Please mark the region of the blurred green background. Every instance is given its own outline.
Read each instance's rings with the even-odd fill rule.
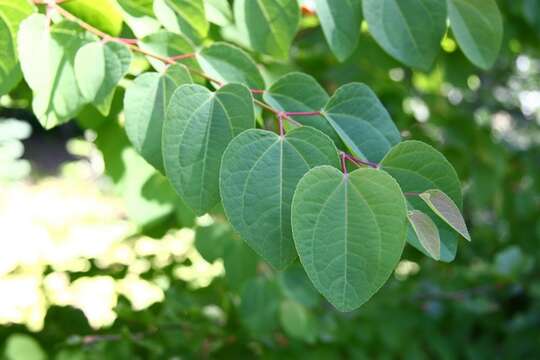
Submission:
[[[117,91],[112,114],[105,119],[90,107],[84,109],[76,121],[48,131],[41,130],[30,109],[31,93],[24,83],[0,100],[0,352],[7,359],[231,358],[388,359],[535,359],[540,355],[540,0],[499,0],[505,33],[501,54],[491,71],[479,71],[462,55],[450,33],[441,44],[443,51],[431,73],[412,72],[385,54],[364,31],[355,55],[341,65],[331,54],[314,17],[307,17],[292,47],[290,66],[258,59],[269,82],[287,72],[297,70],[314,75],[330,92],[348,81],[366,82],[379,96],[406,138],[420,139],[439,148],[456,168],[464,186],[465,212],[473,242],[460,247],[454,263],[437,263],[408,246],[392,278],[372,300],[353,313],[338,313],[312,289],[301,267],[295,266],[280,274],[269,269],[232,231],[220,210],[196,219],[161,176],[132,150],[122,127],[122,91]],[[148,64],[140,57],[129,78],[144,70]],[[212,37],[222,37],[216,27]]]

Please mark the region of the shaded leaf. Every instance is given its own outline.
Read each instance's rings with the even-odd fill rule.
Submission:
[[[380,167],[396,179],[405,193],[419,193],[432,189],[438,189],[449,195],[457,206],[461,208],[462,200],[460,183],[456,173],[452,166],[441,153],[429,145],[419,141],[404,141],[393,148],[380,163]],[[451,262],[455,257],[457,249],[457,237],[452,229],[429,209],[427,205],[417,196],[408,196],[407,200],[410,206],[429,215],[438,227],[441,240],[441,261]],[[424,249],[413,231],[409,231],[408,242],[429,256],[428,252]]]
[[[234,82],[244,84],[250,88],[261,89],[265,87],[264,81],[256,65],[246,52],[234,46],[221,42],[216,42],[209,47],[204,49],[198,54],[197,59],[204,72],[217,80],[226,83]]]
[[[289,49],[299,25],[300,15],[299,7],[296,0],[236,0],[234,3],[234,13],[237,26],[241,33],[247,38],[252,49],[261,53],[270,55],[279,59],[288,59]]]
[[[174,92],[169,104],[163,132],[163,156],[166,173],[172,184],[183,199],[189,205],[199,214],[203,214],[219,203],[219,171],[221,163],[221,157],[226,147],[233,138],[244,130],[254,127],[255,123],[253,108],[253,101],[250,91],[245,86],[238,84],[228,84],[213,93],[203,86],[197,85],[183,85]]]
[[[503,32],[502,18],[495,0],[447,0],[450,23],[453,33],[460,47],[468,59],[476,65],[483,69],[488,69],[492,66],[496,59],[501,47]]]
[[[319,111],[324,107],[328,100],[329,96],[319,83],[314,78],[309,75],[297,72],[293,72],[285,75],[272,84],[269,89],[264,92],[263,98],[268,104],[277,109],[282,111],[297,112],[304,112]],[[330,137],[337,146],[341,147],[342,143],[337,133],[324,117],[320,116],[293,116],[292,118],[304,125],[311,126],[321,131]]]
[[[240,318],[242,322],[253,335],[258,336],[268,334],[278,326],[278,313],[280,301],[280,294],[279,289],[275,283],[267,279],[257,277],[247,282],[243,290],[241,295],[240,314]]]
[[[370,32],[381,47],[392,56],[407,65],[426,71],[431,68],[440,48],[440,43],[446,31],[446,21],[447,13],[445,1],[437,0],[410,0],[405,2],[398,0],[363,0],[363,7],[364,15],[369,27]]]
[[[141,156],[159,171],[164,172],[162,152],[162,132],[167,106],[170,98],[177,87],[183,84],[192,82],[188,70],[181,65],[177,64],[168,68],[164,74],[152,73],[144,73],[137,77],[131,86],[127,88],[124,100],[125,128],[129,139]]]
[[[397,182],[386,173],[372,169],[358,169],[347,175],[330,166],[320,166],[309,171],[299,182],[293,198],[292,211],[292,225],[295,244],[302,264],[313,284],[326,299],[340,311],[348,311],[355,310],[377,292],[390,276],[401,256],[405,241],[407,214],[405,200]]]
[[[337,150],[329,138],[317,130],[309,127],[302,127],[290,131],[283,138],[272,132],[256,129],[245,131],[231,142],[224,153],[220,177],[220,188],[224,209],[231,224],[244,240],[265,260],[275,268],[282,269],[289,265],[297,256],[293,243],[290,218],[290,208],[295,187],[300,178],[312,167],[324,164],[338,166]]]
[[[360,25],[362,17],[362,5],[361,0],[315,0],[317,14],[320,20],[324,35],[332,51],[339,61],[343,61],[349,57],[356,49],[360,33]]]
[[[389,114],[371,89],[364,84],[358,83],[350,83],[339,88],[329,100],[322,111],[323,115],[334,129],[345,144],[356,157],[376,162],[381,160],[391,147],[400,141],[400,134]]]

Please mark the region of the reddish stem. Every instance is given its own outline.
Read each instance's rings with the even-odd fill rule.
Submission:
[[[348,175],[348,172],[346,164],[347,156],[347,154],[343,152],[341,152],[340,155],[341,169],[344,175]]]
[[[319,111],[313,111],[309,112],[286,112],[286,115],[289,116],[316,116],[321,115],[321,112]]]
[[[346,159],[360,166],[368,166],[377,169],[379,168],[379,164],[366,160],[362,160],[355,157],[349,154],[344,154],[346,158]]]
[[[176,61],[191,58],[195,57],[197,55],[194,53],[188,53],[184,54],[177,55],[170,57],[170,59]]]

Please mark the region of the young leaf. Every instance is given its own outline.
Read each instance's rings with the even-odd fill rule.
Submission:
[[[110,110],[115,88],[120,80],[127,74],[132,58],[131,52],[125,45],[115,42],[110,42],[103,44],[100,42],[93,42],[86,45],[79,49],[75,58],[75,74],[80,91],[82,96],[86,102],[92,102],[103,115],[106,117]]]
[[[432,147],[420,141],[405,141],[392,148],[380,163],[381,169],[386,171],[398,181],[404,193],[419,193],[432,189],[439,189],[450,196],[454,203],[460,208],[462,203],[462,199],[460,183],[456,173],[452,166],[441,153]],[[438,227],[441,240],[441,261],[450,262],[455,258],[457,247],[457,238],[453,230],[443,221],[432,213],[428,206],[417,196],[408,196],[407,199],[410,206],[429,215]],[[410,230],[408,239],[409,243],[425,253],[429,254],[423,247],[414,233]]]
[[[435,213],[438,216],[442,219],[462,236],[469,241],[471,240],[467,227],[459,209],[451,198],[443,192],[437,189],[432,189],[424,192],[419,195],[421,199],[425,201],[428,205]]]
[[[339,61],[343,61],[349,57],[355,50],[359,39],[362,8],[361,0],[316,0],[315,2],[318,16],[320,20],[322,29],[330,48]]]
[[[319,165],[330,165],[339,166],[337,151],[330,138],[315,129],[308,127],[293,129],[282,138],[272,132],[255,129],[243,132],[230,143],[223,155],[220,178],[220,188],[224,209],[231,224],[244,240],[265,260],[277,269],[283,269],[297,257],[292,238],[290,207],[295,187],[300,178],[310,169]]]
[[[329,100],[321,113],[335,130],[342,140],[355,156],[373,161],[380,161],[391,147],[400,141],[400,133],[384,107],[370,88],[363,84],[357,83],[350,83],[339,88]]]
[[[60,6],[82,20],[88,23],[110,35],[115,36],[119,35],[122,29],[123,19],[122,15],[118,8],[114,0],[71,0],[60,3]]]
[[[234,82],[244,84],[250,88],[261,89],[265,87],[264,81],[256,65],[249,55],[242,50],[234,46],[221,42],[216,42],[209,47],[204,49],[198,54],[197,59],[204,72],[217,80],[227,83]]]
[[[183,35],[166,31],[160,31],[144,37],[139,41],[139,45],[142,49],[161,56],[168,57],[176,56],[195,52],[194,46],[190,40]],[[147,55],[147,58],[156,71],[161,72],[168,66],[161,61]],[[182,63],[187,66],[193,68],[198,68],[198,65],[195,59],[188,58],[190,59],[182,59]]]
[[[206,18],[204,4],[203,0],[154,0],[153,9],[156,16],[166,29],[172,32],[184,34],[192,41],[196,44],[200,44],[207,35],[209,30],[209,24]]]
[[[281,325],[286,334],[290,337],[311,342],[313,341],[316,330],[316,324],[310,313],[303,305],[291,300],[286,300],[281,303],[279,316]]]
[[[25,80],[33,91],[33,111],[44,128],[49,129],[67,121],[74,117],[85,103],[84,99],[78,87],[74,70],[75,55],[79,48],[92,40],[75,22],[63,21],[54,25],[48,30],[48,22],[45,16],[40,14],[34,14],[21,23],[18,35],[18,50],[22,69]]]
[[[495,0],[447,0],[450,25],[460,47],[468,59],[476,65],[483,69],[489,69],[495,61],[501,47],[503,31],[502,18]]]
[[[254,127],[255,123],[253,101],[250,90],[240,84],[229,84],[222,87],[214,93],[199,85],[184,85],[177,89],[171,99],[167,112],[167,119],[164,125],[163,138],[163,156],[166,173],[175,189],[188,205],[192,207],[197,214],[203,214],[213,208],[219,201],[219,171],[221,163],[221,157],[226,147],[233,138],[244,130]]]
[[[131,86],[127,88],[124,100],[125,128],[129,139],[135,148],[147,162],[163,173],[164,169],[162,154],[162,129],[168,103],[175,89],[180,85],[192,82],[189,72],[184,66],[177,64],[169,67],[164,74],[152,73],[145,73],[137,77]]]
[[[430,70],[439,51],[441,40],[446,30],[446,19],[447,13],[445,1],[441,0],[410,0],[406,2],[398,0],[363,0],[363,7],[364,15],[369,27],[370,32],[382,48],[392,56],[407,65],[426,71]]]
[[[429,254],[432,257],[436,260],[440,260],[440,239],[437,227],[430,217],[422,212],[417,210],[408,211],[408,219],[420,243]]]
[[[282,111],[297,112],[308,112],[319,111],[324,107],[328,100],[329,96],[319,83],[314,78],[309,75],[297,72],[292,72],[278,79],[263,95],[263,99],[271,106]],[[311,126],[321,131],[330,137],[335,142],[338,147],[343,147],[341,140],[336,132],[323,116],[319,115],[313,116],[293,116],[294,120],[298,121],[304,125]]]
[[[287,59],[290,46],[295,35],[299,25],[300,15],[299,7],[296,0],[236,0],[234,3],[234,13],[237,26],[241,33],[247,38],[252,49],[261,53],[270,55],[279,59]]]
[[[309,171],[300,181],[295,192],[292,205],[292,225],[295,244],[301,261],[311,281],[326,299],[340,311],[348,311],[355,310],[377,292],[391,274],[399,260],[404,247],[407,215],[405,200],[399,186],[393,178],[384,172],[372,169],[358,169],[347,175],[330,166],[320,166]]]
[[[9,92],[21,79],[21,74],[17,54],[17,31],[21,22],[32,13],[32,7],[27,1],[18,1],[14,2],[10,0],[0,0],[0,52],[2,55],[0,58],[0,96]]]
[[[229,26],[232,22],[232,11],[228,0],[204,0],[205,11],[208,21],[222,27]]]

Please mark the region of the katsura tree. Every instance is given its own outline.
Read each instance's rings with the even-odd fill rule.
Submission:
[[[461,213],[462,201],[461,186],[455,169],[437,149],[417,140],[402,140],[401,134],[384,105],[366,84],[348,83],[329,94],[311,75],[290,70],[270,81],[261,63],[286,64],[302,21],[319,21],[330,51],[340,61],[344,61],[355,51],[361,31],[369,33],[383,50],[405,66],[422,71],[431,70],[440,52],[440,44],[450,32],[467,58],[482,70],[493,66],[502,41],[502,19],[494,0],[317,0],[313,2],[290,0],[49,0],[0,0],[0,94],[8,93],[23,78],[32,91],[32,109],[43,128],[50,129],[76,118],[84,107],[91,104],[103,117],[116,110],[132,145],[145,160],[163,174],[186,205],[198,216],[222,206],[229,222],[242,239],[275,270],[284,270],[298,258],[314,287],[341,312],[357,309],[381,288],[395,268],[407,243],[437,261],[451,262],[455,258],[460,238],[471,240]],[[114,100],[119,93],[124,97],[117,110]]]

